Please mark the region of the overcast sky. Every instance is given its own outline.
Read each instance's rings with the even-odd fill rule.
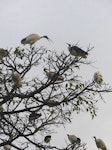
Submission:
[[[58,52],[64,50],[68,52],[66,42],[73,44],[79,42],[79,46],[86,50],[89,44],[95,47],[87,59],[94,61],[93,67],[86,67],[82,68],[81,72],[84,78],[84,79],[91,80],[94,72],[99,71],[103,74],[105,82],[112,84],[112,22],[112,0],[0,0],[0,47],[7,48],[21,46],[20,42],[22,38],[32,33],[36,33],[42,35],[47,35],[54,41],[54,45],[48,45],[47,41],[43,40],[39,41],[36,45],[44,45],[56,50]],[[110,94],[105,96],[105,102],[99,102],[98,106],[99,108],[98,115],[93,121],[88,113],[82,113],[78,115],[73,114],[73,122],[71,125],[67,125],[66,129],[61,128],[61,132],[54,136],[51,143],[61,146],[67,138],[66,134],[74,134],[80,137],[83,142],[87,143],[88,150],[95,150],[97,149],[94,141],[91,136],[95,136],[104,140],[108,148],[112,150],[112,121],[111,117],[112,111],[112,94]],[[60,139],[56,137],[60,135]]]

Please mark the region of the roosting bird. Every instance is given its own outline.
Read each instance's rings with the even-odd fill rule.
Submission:
[[[3,108],[1,104],[0,107],[0,112],[3,112]]]
[[[51,135],[47,135],[46,137],[45,135],[44,141],[45,143],[49,143],[51,139]]]
[[[103,81],[103,77],[101,73],[99,72],[95,72],[93,77],[95,82],[98,84],[101,84]]]
[[[78,56],[83,58],[87,58],[88,53],[83,50],[80,48],[76,46],[71,46],[71,44],[65,43],[68,45],[68,49],[71,55],[78,57]]]
[[[12,71],[12,79],[14,83],[14,86],[19,87],[23,86],[22,85],[22,79],[20,74],[16,71]]]
[[[50,107],[54,107],[59,105],[60,103],[60,102],[52,100],[50,100],[46,102],[46,105]]]
[[[4,146],[4,150],[11,150],[11,145],[7,144],[5,145]]]
[[[29,120],[30,122],[39,118],[40,116],[41,118],[41,114],[34,112],[32,112],[29,116]]]
[[[29,44],[31,46],[36,42],[43,38],[48,39],[46,40],[51,41],[50,37],[49,39],[48,36],[40,36],[37,34],[31,34],[29,35],[23,39],[21,40],[21,44],[25,44],[23,45]]]
[[[2,48],[0,48],[0,59],[1,61],[3,57],[7,57],[8,55],[8,51]]]
[[[67,134],[68,138],[72,145],[73,144],[75,143],[78,144],[81,142],[81,139],[74,135],[71,135]]]
[[[48,79],[60,81],[65,79],[60,75],[59,75],[55,72],[51,72],[46,70],[48,69],[44,68],[44,70],[48,78]]]
[[[98,150],[100,149],[103,150],[107,150],[106,146],[103,140],[99,139],[96,139],[95,135],[93,138],[95,139],[96,147],[97,145]]]

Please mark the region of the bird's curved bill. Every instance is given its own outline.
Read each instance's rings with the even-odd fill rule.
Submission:
[[[71,45],[68,43],[64,43],[67,44],[69,46]]]
[[[49,37],[48,39],[49,43],[53,43],[53,42]]]

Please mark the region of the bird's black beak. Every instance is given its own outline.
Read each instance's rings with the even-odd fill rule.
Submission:
[[[53,43],[53,42],[49,37],[48,39],[49,43]]]
[[[71,44],[67,43],[65,43],[69,46],[71,46]]]
[[[53,41],[47,36],[42,36],[45,38],[49,41],[50,44],[50,42],[53,43]]]

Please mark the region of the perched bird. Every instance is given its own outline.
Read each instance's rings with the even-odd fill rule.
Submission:
[[[19,87],[23,86],[22,85],[22,79],[20,74],[16,71],[12,71],[12,79],[14,83],[14,86]]]
[[[46,103],[47,106],[52,107],[58,106],[60,103],[60,102],[52,100],[48,101]]]
[[[103,81],[103,77],[101,73],[99,72],[95,72],[93,77],[95,82],[98,84],[101,84]]]
[[[34,112],[32,112],[29,116],[29,120],[30,122],[34,120],[39,118],[40,116],[41,118],[41,114]]]
[[[48,79],[60,81],[60,80],[64,80],[64,78],[60,75],[59,75],[55,72],[50,72],[46,70],[48,69],[44,68],[44,70],[48,78]]]
[[[1,104],[0,107],[0,112],[3,112],[3,108]]]
[[[4,150],[11,150],[11,145],[7,144],[5,145],[4,146]]]
[[[74,135],[71,135],[67,134],[68,138],[72,145],[73,144],[75,143],[78,144],[81,142],[81,139]]]
[[[80,48],[76,46],[71,46],[71,44],[65,43],[68,45],[68,49],[71,55],[75,56],[79,57],[78,56],[83,58],[87,58],[88,53],[84,51]]]
[[[23,45],[28,44],[31,46],[36,42],[41,39],[44,38],[45,38],[49,41],[50,41],[52,40],[47,37],[49,36],[40,36],[37,34],[31,34],[29,35],[23,39],[21,40],[21,44],[25,44]]]
[[[8,55],[8,51],[2,48],[0,48],[0,59],[1,61],[3,57],[7,57]]]
[[[99,139],[96,139],[95,135],[93,138],[95,139],[96,145],[98,149],[99,150],[99,149],[103,150],[107,150],[106,146],[103,140]]]
[[[45,135],[44,141],[45,143],[49,143],[51,139],[51,135],[47,135],[46,137]]]

